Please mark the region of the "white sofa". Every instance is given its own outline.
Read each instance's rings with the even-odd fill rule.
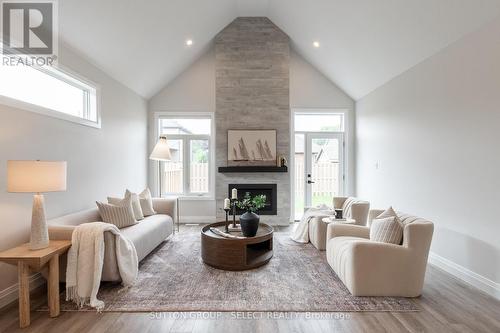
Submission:
[[[123,235],[132,241],[136,248],[139,261],[143,259],[154,249],[170,235],[173,233],[174,224],[176,223],[177,211],[176,199],[166,198],[153,198],[153,207],[158,214],[146,217],[138,223],[120,230]],[[55,240],[71,240],[72,233],[76,226],[83,223],[101,221],[98,209],[94,208],[53,219],[48,222],[49,238]],[[101,281],[119,281],[120,277],[116,260],[115,247],[115,239],[110,232],[105,232],[104,236],[105,246],[104,261]],[[66,261],[66,256],[62,256],[60,264],[61,281],[65,281]]]
[[[333,202],[334,209],[343,209],[343,217],[353,219],[356,221],[356,225],[366,225],[370,206],[370,203],[353,197],[334,197]],[[310,241],[317,249],[322,251],[326,249],[326,240],[327,224],[321,220],[326,216],[318,216],[313,218],[309,222],[309,233]]]
[[[329,224],[327,231],[327,246],[326,251],[327,261],[351,293],[355,296],[391,296],[414,297],[421,295],[423,286],[428,256],[433,233],[433,223],[427,220],[398,212],[398,216],[404,225],[403,245],[388,244],[369,240],[369,227],[353,225]],[[370,212],[370,217],[378,216],[382,211],[378,210]]]

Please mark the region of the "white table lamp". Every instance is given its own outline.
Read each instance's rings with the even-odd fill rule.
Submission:
[[[30,241],[30,249],[34,250],[46,248],[49,244],[49,238],[45,214],[44,199],[42,193],[47,192],[66,191],[66,175],[67,165],[66,161],[7,161],[7,192],[30,193],[35,193],[33,201]]]
[[[158,161],[158,172],[159,196],[160,198],[162,194],[161,171],[161,167],[160,163],[163,161],[170,161],[171,157],[170,148],[168,144],[167,138],[165,135],[161,135],[152,152],[149,157],[151,161],[152,160]]]

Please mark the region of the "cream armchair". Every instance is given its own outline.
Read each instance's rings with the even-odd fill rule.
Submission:
[[[429,250],[433,232],[433,223],[417,217],[398,213],[398,217],[405,225],[403,235],[403,245],[398,245],[369,241],[369,227],[353,225],[329,224],[327,230],[327,246],[326,251],[327,261],[351,293],[355,296],[391,296],[414,297],[421,295],[423,286]],[[383,211],[372,213],[371,217],[376,216]]]
[[[350,218],[355,220],[357,225],[366,225],[370,206],[369,202],[360,200],[353,197],[335,197],[333,200],[334,209],[343,209],[343,218]],[[310,241],[317,249],[322,251],[326,249],[326,233],[328,224],[322,221],[324,216],[318,216],[313,218],[309,222],[309,233]]]

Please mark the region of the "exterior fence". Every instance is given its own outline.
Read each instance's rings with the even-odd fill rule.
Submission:
[[[191,163],[190,174],[190,180],[191,192],[208,192],[209,188],[209,163]]]
[[[339,186],[340,182],[339,177],[339,166],[338,162],[322,161],[317,163],[313,163],[312,172],[313,176],[311,180],[315,182],[312,186],[313,196],[323,196],[332,197],[339,194]],[[164,164],[164,176],[162,181],[163,193],[183,193],[183,162],[170,162]],[[208,192],[209,184],[209,167],[208,163],[191,163],[190,170],[190,180],[191,192]],[[305,167],[303,155],[296,155],[295,160],[295,198],[304,198],[304,188],[305,184],[304,177],[304,169]]]
[[[183,162],[169,162],[164,164],[163,177],[162,183],[163,191],[162,193],[183,193]],[[208,192],[209,186],[209,167],[208,163],[191,163],[190,168],[190,192]]]
[[[326,196],[331,197],[339,195],[339,186],[340,182],[339,177],[339,162],[321,161],[319,162],[313,162],[312,169],[312,176],[311,180],[316,182],[312,184],[312,192],[313,196]],[[296,198],[304,198],[304,188],[305,184],[304,175],[305,177],[304,171],[305,165],[304,160],[304,156],[301,154],[295,156],[295,194]]]

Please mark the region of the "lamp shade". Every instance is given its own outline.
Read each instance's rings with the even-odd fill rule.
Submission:
[[[160,137],[153,150],[149,158],[152,160],[163,161],[167,161],[171,160],[171,155],[166,136],[160,136]]]
[[[66,191],[66,175],[67,165],[66,161],[7,161],[7,192],[23,192],[38,193],[45,192]]]

